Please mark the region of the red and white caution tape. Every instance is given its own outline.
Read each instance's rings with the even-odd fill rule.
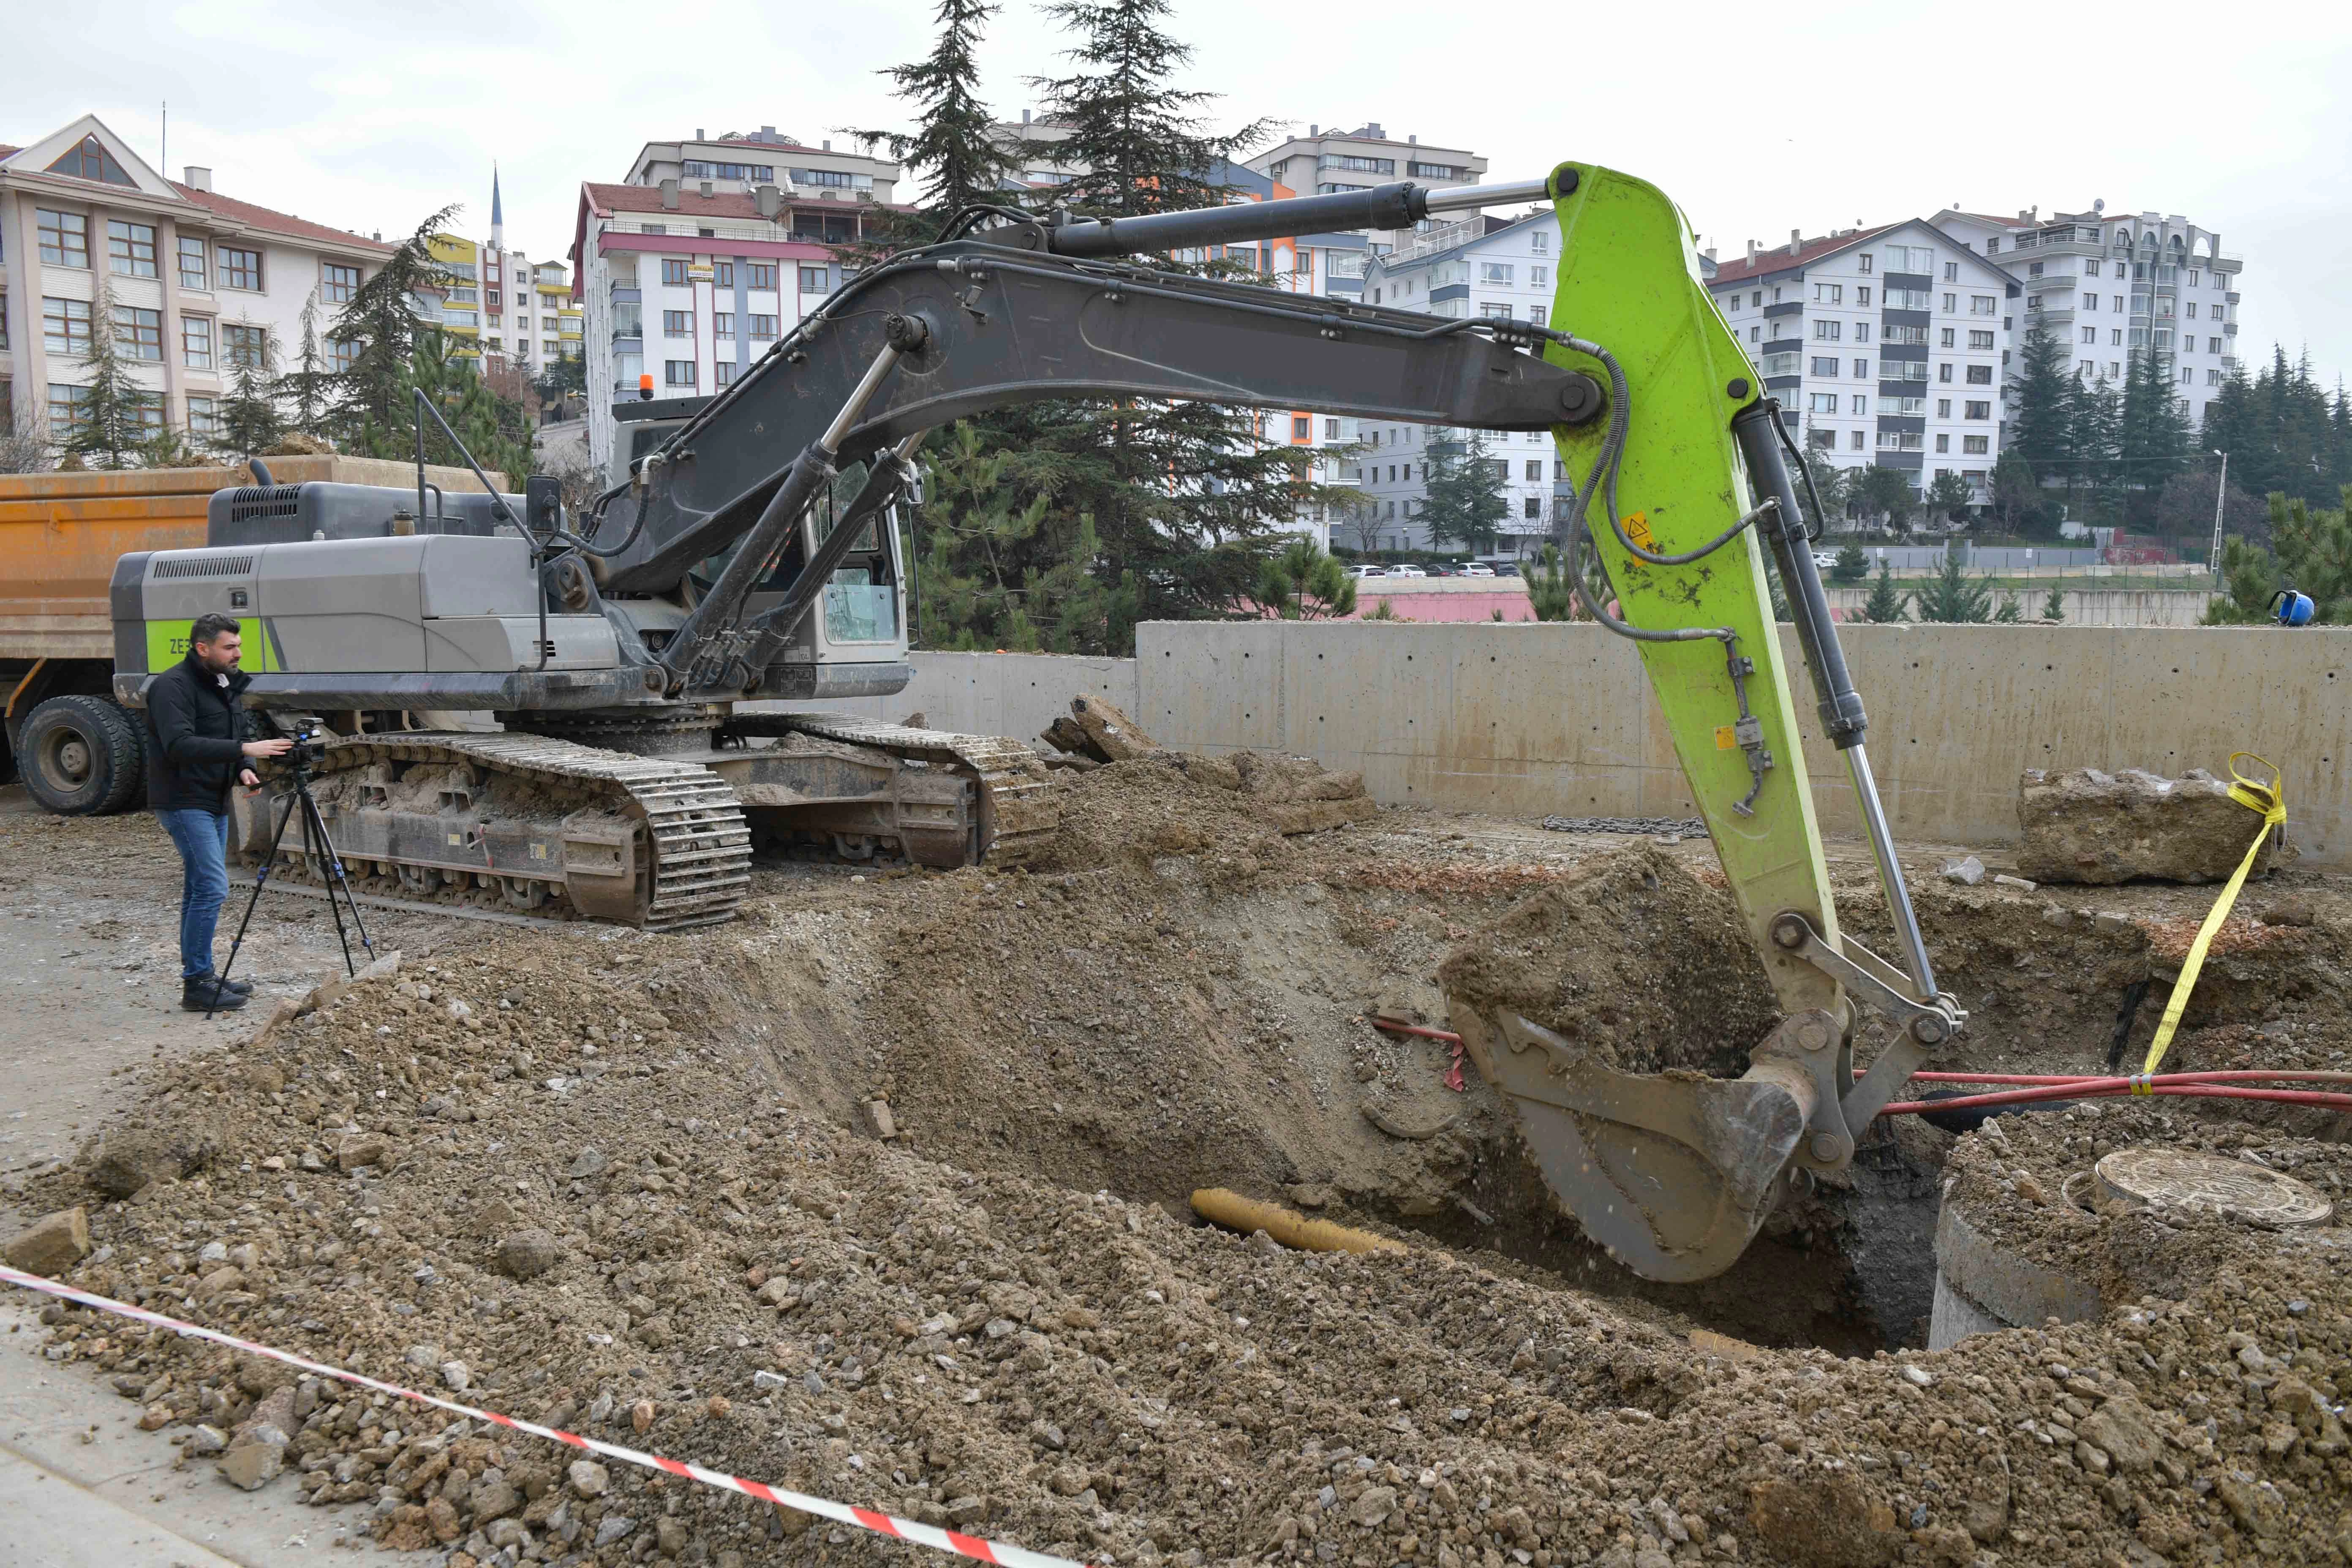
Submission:
[[[612,1458],[921,1545],[1010,1568],[1087,1568],[1082,1563],[747,1479],[515,1418],[396,1385],[212,1329],[187,1322],[9,1267],[0,1265],[0,1283],[11,1284],[290,1365],[310,1373]]]

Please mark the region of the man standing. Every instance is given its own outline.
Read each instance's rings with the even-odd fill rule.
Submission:
[[[293,744],[287,739],[247,740],[246,716],[238,699],[252,679],[240,671],[241,629],[237,620],[212,612],[194,621],[187,657],[152,679],[147,692],[149,802],[184,862],[180,931],[184,1009],[228,1011],[245,1006],[251,984],[217,976],[212,954],[218,913],[228,889],[225,858],[231,784],[259,785],[248,760],[279,756]]]

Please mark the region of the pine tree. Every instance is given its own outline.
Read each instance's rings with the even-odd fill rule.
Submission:
[[[241,351],[234,357],[230,395],[219,409],[219,427],[212,444],[225,455],[247,457],[267,452],[283,438],[285,425],[276,374],[277,349],[274,330],[264,324],[253,330],[259,333],[258,344],[249,353]]]
[[[1255,597],[1260,605],[1284,619],[1318,619],[1339,617],[1352,613],[1357,604],[1357,585],[1336,559],[1326,553],[1312,538],[1295,538],[1279,555],[1265,562]]]
[[[90,308],[90,336],[84,358],[88,374],[74,405],[74,424],[61,447],[90,466],[116,470],[129,466],[151,435],[157,397],[140,385],[121,358],[115,334],[112,294],[105,272],[98,273],[96,295]]]
[[[2128,365],[2115,447],[2117,489],[2125,494],[2127,521],[2143,528],[2152,523],[2157,498],[2166,481],[2189,466],[2189,425],[2178,398],[2168,357],[2152,348],[2135,353]]]
[[[2055,624],[2063,622],[2064,592],[2063,586],[2053,584],[2044,599],[2041,618],[2046,622]]]
[[[1161,26],[1172,12],[1169,0],[1055,0],[1044,11],[1080,39],[1066,55],[1079,68],[1067,77],[1032,79],[1045,99],[1047,113],[1068,128],[1069,136],[1055,145],[1061,160],[1087,170],[1059,189],[1059,197],[1078,210],[1123,215],[1192,209],[1223,203],[1232,186],[1223,167],[1247,155],[1271,133],[1277,122],[1262,119],[1222,135],[1208,130],[1205,111],[1216,95],[1174,89],[1170,80],[1192,62],[1193,51]]]
[[[519,490],[533,466],[528,429],[519,405],[494,395],[480,372],[478,361],[459,353],[457,342],[437,328],[427,328],[417,334],[411,354],[410,384],[423,392],[471,456],[487,470],[503,474],[509,488]],[[431,420],[425,422],[425,452],[428,462],[462,466],[464,456]],[[404,447],[383,455],[409,458],[415,453],[413,408]]]
[[[936,237],[940,222],[968,205],[1002,202],[1002,184],[1023,167],[1021,152],[996,142],[992,134],[993,115],[979,97],[978,47],[987,23],[1000,8],[982,0],[941,0],[933,16],[939,30],[933,52],[923,59],[883,69],[895,84],[895,96],[919,108],[912,132],[858,131],[848,132],[869,144],[880,143],[922,184],[925,201],[910,232],[896,237],[905,243],[925,243]]]
[[[2077,384],[2071,400],[2069,436],[2071,448],[2066,467],[2069,515],[2088,515],[2118,521],[2116,500],[2118,440],[2122,416],[2120,399],[2112,386]],[[2087,491],[2087,500],[2077,505],[2078,487]]]
[[[1492,552],[1500,525],[1508,516],[1508,501],[1501,469],[1504,462],[1492,457],[1484,430],[1471,430],[1429,445],[1422,516],[1434,547],[1456,540],[1474,552]]]
[[[280,379],[279,391],[289,406],[288,422],[291,429],[305,436],[322,437],[338,391],[336,375],[327,368],[318,329],[319,291],[315,288],[304,305],[299,319],[301,340],[296,366]]]
[[[1838,552],[1830,574],[1832,580],[1838,583],[1849,584],[1864,581],[1868,575],[1867,556],[1859,543],[1850,541]]]
[[[2072,397],[2078,383],[2068,372],[2065,347],[2037,321],[2030,330],[2020,352],[2017,374],[2011,389],[2011,412],[2002,450],[2027,464],[2037,477],[2055,474],[2063,468],[2071,449],[2069,432]]]
[[[448,286],[451,275],[431,256],[430,242],[459,208],[454,204],[426,216],[354,293],[330,326],[330,336],[352,347],[351,363],[339,375],[341,401],[331,426],[344,452],[389,458],[413,456],[415,435],[411,393],[416,384],[415,353],[420,335],[431,330],[415,304],[419,294]]]
[[[1956,544],[1948,550],[1936,576],[1928,579],[1916,599],[1918,619],[1923,622],[1973,624],[1990,620],[1991,613],[1991,591],[1988,579],[1970,580],[1962,570],[1960,548]]]
[[[1869,597],[1861,612],[1864,621],[1874,624],[1889,624],[1906,620],[1908,596],[1896,589],[1889,566],[1883,562]]]
[[[1931,512],[1940,512],[1953,524],[1966,524],[1967,510],[1974,498],[1968,483],[1956,473],[1943,470],[1929,484],[1924,498],[1924,506]]]
[[[1542,549],[1539,570],[1528,576],[1528,583],[1531,609],[1535,618],[1540,621],[1564,621],[1590,619],[1577,595],[1564,552],[1558,545],[1548,543]]]

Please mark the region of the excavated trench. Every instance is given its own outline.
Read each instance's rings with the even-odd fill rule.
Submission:
[[[1751,1343],[1858,1354],[1927,1342],[1939,1188],[1953,1136],[1912,1117],[1880,1121],[1843,1183],[1790,1187],[1757,1240],[1729,1273],[1693,1286],[1643,1281],[1608,1258],[1549,1198],[1505,1108],[1469,1070],[1463,1092],[1446,1089],[1444,1043],[1381,1035],[1362,1021],[1377,1008],[1443,1026],[1450,989],[1511,1000],[1546,1026],[1606,1030],[1631,1063],[1734,1074],[1773,1022],[1771,1002],[1711,863],[1637,846],[1539,868],[1342,859],[1317,842],[1264,836],[1074,869],[926,882],[903,912],[834,959],[815,1018],[803,998],[771,1043],[782,1080],[822,1090],[837,1115],[882,1097],[912,1147],[951,1163],[1151,1202],[1189,1222],[1189,1193],[1213,1184],[1417,1234],[1537,1281],[1662,1309]],[[2076,918],[2048,900],[1937,885],[1918,895],[1943,981],[1973,1013],[1969,1033],[1936,1066],[1991,1071],[2104,1071],[2126,998],[2153,990],[2126,1033],[2135,1060],[2161,1010],[2178,919]],[[2315,1066],[2342,1040],[2336,939],[2313,928],[2256,926],[2209,968],[2172,1063],[2232,1066],[2250,1038],[2273,1048],[2293,1029]],[[1860,884],[1841,892],[1848,925],[1883,945],[1875,893]],[[755,999],[774,974],[744,977],[765,1020],[779,1015]],[[1866,1062],[1878,1041],[1866,1027],[1856,1055]]]

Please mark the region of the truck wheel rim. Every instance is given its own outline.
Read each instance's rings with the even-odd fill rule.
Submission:
[[[67,732],[58,737],[52,743],[48,758],[50,773],[68,786],[78,789],[89,782],[93,752],[89,742],[78,733]]]

